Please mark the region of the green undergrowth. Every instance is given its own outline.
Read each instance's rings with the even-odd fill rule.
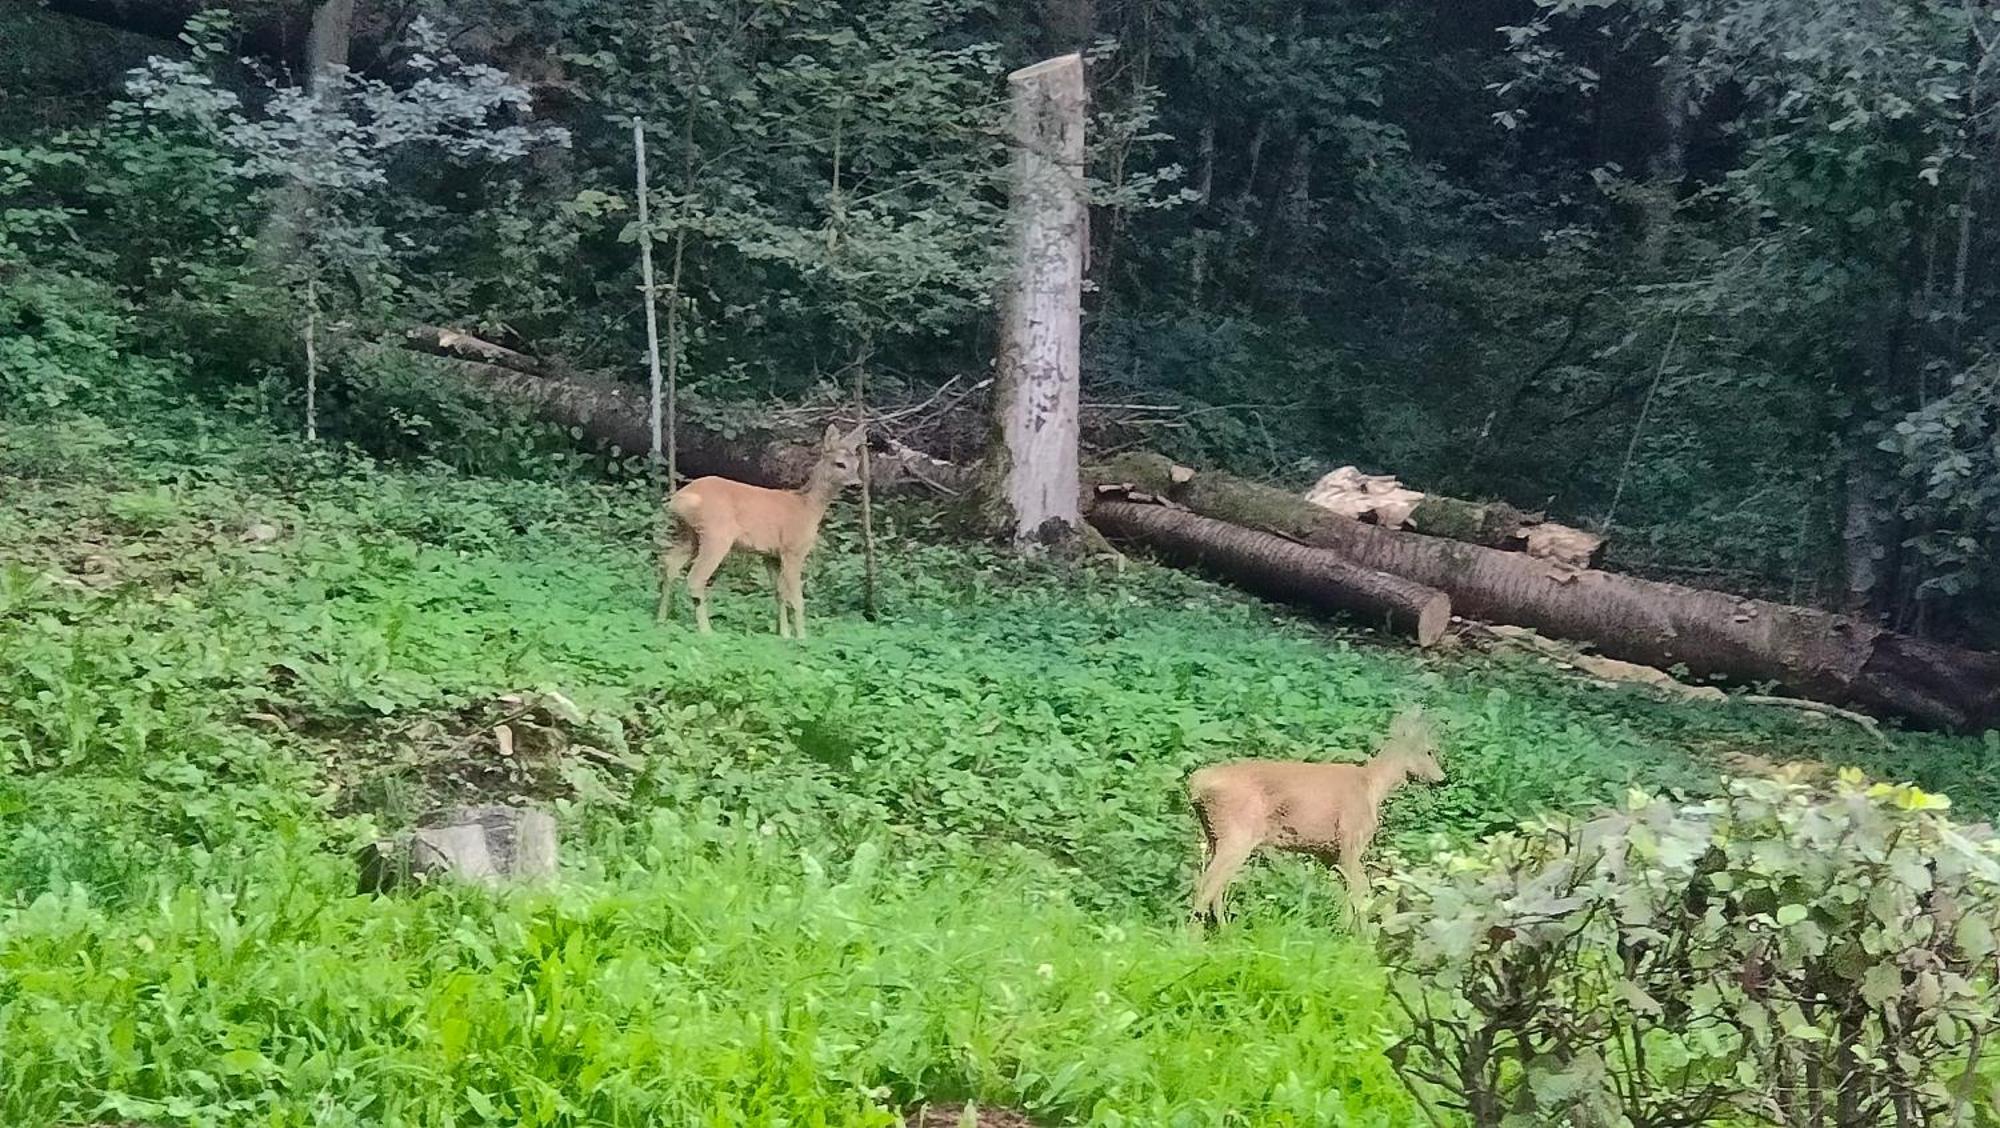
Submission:
[[[920,874],[872,845],[836,858],[683,814],[649,819],[626,848],[592,852],[574,879],[546,892],[377,900],[352,896],[352,873],[322,857],[285,849],[233,880],[165,889],[139,909],[107,913],[82,893],[42,898],[8,922],[0,963],[8,1054],[0,1060],[0,1119],[11,1125],[50,1123],[79,1113],[193,1124],[894,1125],[892,1110],[926,1099],[976,1098],[1107,1125],[1404,1124],[1413,1113],[1380,1057],[1381,988],[1364,953],[1327,933],[1278,920],[1205,945],[1172,928],[1100,919],[995,858],[954,852],[949,867]]]
[[[1385,1025],[1373,963],[1336,928],[1337,888],[1304,864],[1255,866],[1236,900],[1246,922],[1201,945],[1178,927],[1195,858],[1184,776],[1202,763],[1244,755],[1360,758],[1399,707],[1422,704],[1441,729],[1448,783],[1398,796],[1387,820],[1390,846],[1419,851],[1437,834],[1460,841],[1540,812],[1595,810],[1633,785],[1699,794],[1730,755],[1837,760],[1941,789],[1982,813],[2000,796],[1986,743],[1899,734],[1892,749],[1786,711],[1660,703],[1636,691],[1591,688],[1515,660],[1451,651],[1430,654],[1289,614],[1164,569],[1034,565],[943,542],[924,508],[884,507],[880,622],[863,620],[851,511],[839,511],[807,581],[810,641],[777,640],[762,570],[743,560],[724,569],[712,638],[652,622],[652,500],[644,488],[565,476],[490,480],[309,450],[189,408],[135,426],[87,419],[0,428],[0,1017],[0,1123],[44,1124],[92,1116],[194,1124],[890,1124],[883,1110],[920,1097],[976,1096],[1096,1124],[1410,1123],[1380,1052]],[[442,801],[517,795],[552,803],[564,820],[571,874],[542,894],[353,898],[352,847]]]

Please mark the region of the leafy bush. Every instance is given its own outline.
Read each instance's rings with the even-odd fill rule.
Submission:
[[[1475,852],[1446,853],[1395,878],[1398,909],[1382,926],[1382,947],[1411,1029],[1391,1053],[1408,1084],[1428,1100],[1465,1110],[1474,1125],[1627,1124],[1640,1128],[1711,1123],[1724,1115],[1757,1124],[1861,1126],[1942,1123],[1969,1110],[2000,1006],[1993,975],[2000,910],[2000,838],[1946,819],[1947,801],[1909,786],[1869,785],[1847,770],[1829,795],[1788,780],[1737,782],[1724,797],[1680,808],[1635,792],[1625,810],[1577,826],[1551,825],[1491,839]]]
[[[17,276],[7,276],[0,288],[0,411],[19,418],[40,417],[65,407],[131,404],[137,398],[156,391],[173,369],[163,363],[126,355],[133,328],[129,307],[105,285],[77,275],[54,271],[28,270]]]
[[[2000,542],[2000,359],[1989,359],[1955,377],[1949,390],[1899,421],[1880,447],[1898,456],[1900,473],[1911,488],[1902,516],[1918,531],[1912,543],[1924,557],[1931,575],[1918,593],[1949,607],[1961,605],[1959,597],[1988,590],[2000,577],[1995,561]]]

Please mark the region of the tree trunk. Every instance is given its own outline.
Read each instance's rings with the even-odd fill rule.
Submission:
[[[1081,530],[1079,495],[1080,307],[1086,236],[1083,186],[1085,92],[1082,57],[1071,53],[1012,73],[1014,275],[1002,309],[1002,337],[995,391],[995,428],[989,446],[979,506],[981,523],[1023,548],[1070,543]]]
[[[646,450],[650,441],[650,414],[644,390],[576,374],[481,339],[436,326],[422,326],[406,331],[403,344],[409,349],[455,360],[452,374],[592,439],[633,453]],[[716,475],[769,488],[792,488],[803,482],[819,456],[816,446],[769,434],[726,437],[677,418],[670,436],[683,475]],[[938,462],[907,448],[893,448],[887,455],[877,452],[870,459],[872,486],[877,492],[910,487],[958,490],[970,485],[971,473],[963,468]]]
[[[1126,456],[1115,465],[1115,478],[1167,497],[1200,514],[1336,551],[1354,564],[1444,590],[1459,615],[1534,628],[1549,635],[1594,643],[1604,655],[1662,668],[1684,663],[1692,673],[1744,682],[1774,682],[1803,697],[1895,713],[1938,728],[1975,731],[2000,724],[2000,655],[1964,650],[1903,636],[1846,616],[1601,572],[1558,569],[1526,556],[1380,528],[1337,516],[1278,489],[1214,473],[1191,473],[1158,456]]]
[[[306,371],[305,398],[305,437],[308,442],[318,442],[318,425],[317,402],[319,362],[318,353],[318,301],[316,277],[309,274],[306,282],[305,301],[305,322],[303,330],[304,355]]]
[[[1179,565],[1202,568],[1262,596],[1320,609],[1349,613],[1367,625],[1414,638],[1419,646],[1430,646],[1443,636],[1452,612],[1449,598],[1437,589],[1350,563],[1336,553],[1173,508],[1124,500],[1100,500],[1091,507],[1091,523],[1112,542],[1145,546]]]
[[[314,12],[308,35],[306,59],[305,85],[308,92],[313,92],[324,74],[336,68],[345,68],[348,64],[355,16],[356,0],[324,0]]]
[[[1844,470],[1841,536],[1844,583],[1843,608],[1853,616],[1878,620],[1887,608],[1900,530],[1893,508],[1894,488],[1892,473],[1865,433],[1854,437]]]
[[[309,235],[315,226],[312,189],[302,181],[285,185],[273,194],[271,212],[265,217],[256,243],[259,262],[267,269],[283,269],[285,264],[303,257],[311,260],[320,253]],[[317,100],[328,93],[327,77],[347,67],[356,9],[356,0],[323,0],[315,7],[307,34],[302,86]]]
[[[1657,107],[1660,135],[1657,148],[1650,162],[1649,182],[1642,190],[1642,228],[1640,257],[1649,268],[1658,268],[1663,261],[1681,184],[1685,176],[1685,139],[1689,89],[1689,49],[1684,31],[1676,27],[1670,31],[1666,52],[1662,61],[1657,94]]]
[[[657,295],[654,277],[645,136],[643,120],[636,117],[631,122],[635,157],[635,189],[642,286],[649,380],[649,455],[657,474],[661,473],[665,455],[663,436],[665,394],[657,320]]]

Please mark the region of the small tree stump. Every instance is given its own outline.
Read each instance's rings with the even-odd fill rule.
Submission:
[[[1025,1115],[1012,1109],[970,1105],[955,1102],[941,1105],[925,1104],[909,1112],[905,1120],[905,1128],[1033,1128],[1037,1125]]]
[[[384,892],[412,884],[423,885],[443,877],[495,886],[509,880],[553,877],[557,867],[557,829],[553,818],[544,811],[500,805],[482,805],[447,811],[398,836],[373,843],[361,852],[361,892]]]

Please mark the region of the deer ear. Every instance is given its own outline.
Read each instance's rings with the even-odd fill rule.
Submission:
[[[843,441],[848,448],[859,450],[866,438],[866,427],[863,423],[857,425],[846,437]]]
[[[829,424],[823,436],[821,445],[825,448],[832,449],[839,443],[840,437],[837,425]]]

